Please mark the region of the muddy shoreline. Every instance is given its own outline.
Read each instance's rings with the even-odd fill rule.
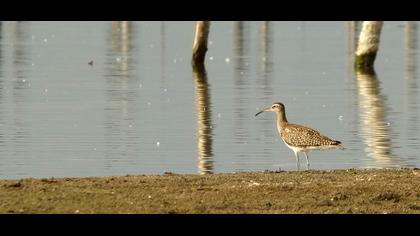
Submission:
[[[9,180],[0,180],[0,213],[149,213],[269,213],[381,213],[420,213],[420,169],[375,169],[371,170],[359,169],[324,171],[310,171],[250,172],[226,174],[198,175],[172,174],[156,175],[95,177],[79,178],[56,178]]]

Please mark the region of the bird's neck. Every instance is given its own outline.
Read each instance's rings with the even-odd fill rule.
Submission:
[[[286,116],[284,112],[277,112],[277,126],[280,132],[280,128],[287,124],[288,122]]]

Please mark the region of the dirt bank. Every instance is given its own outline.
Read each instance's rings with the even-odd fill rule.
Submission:
[[[187,175],[169,174],[153,176],[130,176],[108,177],[31,179],[13,180],[0,180],[0,213],[420,213],[420,170],[416,169],[356,170],[283,172],[262,172],[204,175]]]

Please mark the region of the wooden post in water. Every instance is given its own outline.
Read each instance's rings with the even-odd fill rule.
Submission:
[[[192,64],[194,68],[198,65],[202,65],[204,64],[205,56],[206,53],[208,48],[207,47],[208,38],[210,26],[210,22],[208,21],[197,21],[196,23],[195,32],[195,36],[193,46]]]
[[[380,35],[383,24],[383,21],[364,21],[361,32],[359,36],[359,40],[355,60],[355,66],[356,70],[371,71],[374,67],[374,62],[379,47]]]

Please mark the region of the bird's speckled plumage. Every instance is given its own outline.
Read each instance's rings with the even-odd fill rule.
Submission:
[[[330,146],[339,145],[341,142],[329,138],[321,134],[317,131],[311,128],[295,124],[285,123],[279,127],[278,127],[281,137],[284,141],[286,143],[291,146],[301,147],[304,148],[310,146],[314,147],[325,146]]]
[[[312,150],[338,149],[344,149],[340,141],[334,140],[321,134],[317,131],[311,128],[296,124],[289,123],[286,117],[284,104],[280,103],[275,103],[270,107],[266,108],[255,115],[256,116],[265,111],[275,112],[277,116],[277,128],[280,136],[285,143],[295,154],[296,159],[298,168],[299,170],[299,164],[298,153],[302,151],[305,155],[307,162],[307,168],[309,168],[308,152]]]

